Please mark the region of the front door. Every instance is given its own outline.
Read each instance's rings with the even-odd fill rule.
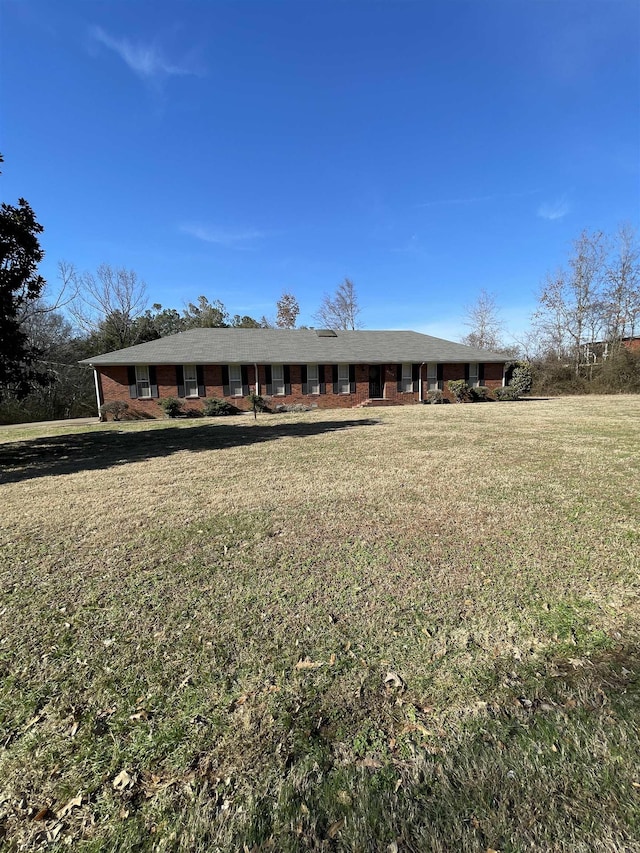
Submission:
[[[375,399],[376,398],[382,398],[383,394],[382,391],[382,369],[380,365],[370,365],[369,370],[369,398]]]

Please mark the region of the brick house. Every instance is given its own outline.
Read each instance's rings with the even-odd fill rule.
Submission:
[[[640,352],[640,336],[635,335],[623,337],[615,341],[598,341],[586,343],[582,345],[582,350],[583,362],[586,364],[596,364],[604,362],[609,358],[611,353],[617,346],[621,346],[633,352]]]
[[[423,402],[429,390],[440,389],[448,397],[447,381],[464,378],[470,386],[501,387],[505,381],[505,356],[411,331],[361,331],[199,328],[80,361],[94,369],[97,402],[127,401],[131,414],[161,416],[157,400],[166,397],[183,398],[187,409],[202,410],[206,397],[224,398],[241,410],[248,408],[246,397],[251,391],[272,399],[273,405],[302,403],[323,408],[352,407],[360,405],[402,405]]]

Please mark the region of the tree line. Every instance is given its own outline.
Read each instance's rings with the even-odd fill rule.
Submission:
[[[103,263],[94,271],[79,272],[72,263],[62,262],[58,265],[59,288],[55,297],[49,297],[44,278],[37,272],[44,255],[39,239],[43,229],[30,205],[21,197],[16,205],[2,203],[0,210],[0,422],[54,419],[94,414],[95,394],[91,372],[77,365],[81,359],[146,342],[194,328],[268,328],[291,329],[298,327],[299,303],[293,292],[285,290],[276,304],[274,318],[232,314],[220,300],[201,295],[181,309],[149,303],[147,284],[132,270]],[[360,328],[360,307],[354,284],[346,278],[332,294],[325,294],[313,320],[323,326],[341,329]]]
[[[95,413],[95,401],[92,374],[78,365],[78,360],[196,328],[298,328],[300,308],[296,295],[285,289],[276,304],[274,318],[232,314],[220,300],[201,295],[181,309],[149,302],[147,286],[135,271],[102,263],[95,271],[79,272],[72,263],[59,263],[59,286],[56,298],[47,298],[46,283],[37,270],[44,256],[38,239],[43,230],[29,204],[21,197],[16,205],[2,203],[0,210],[0,422],[61,418]],[[463,322],[469,330],[462,343],[533,362],[538,389],[546,393],[592,390],[640,391],[640,357],[623,346],[625,339],[640,334],[640,251],[635,231],[623,224],[614,235],[584,230],[572,244],[566,266],[548,275],[541,286],[530,331],[519,340],[509,340],[495,296],[482,289],[475,304],[467,307]],[[313,319],[318,327],[351,330],[361,328],[361,307],[354,283],[346,277],[331,294],[325,293]],[[594,366],[595,344],[607,343],[607,359]]]

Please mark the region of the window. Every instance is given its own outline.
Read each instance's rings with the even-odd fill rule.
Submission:
[[[412,363],[403,363],[402,368],[401,391],[404,392],[413,392],[412,369]]]
[[[308,394],[319,394],[320,392],[319,373],[318,364],[307,364],[307,372]]]
[[[151,398],[151,386],[149,378],[149,370],[148,366],[136,366],[135,370],[136,376],[136,385],[138,398]]]
[[[240,365],[229,365],[229,384],[230,396],[236,397],[240,397],[243,395],[242,382],[242,374]]]
[[[428,363],[427,368],[427,386],[428,390],[437,390],[439,386],[438,383],[438,378],[437,363]]]
[[[350,393],[350,389],[349,364],[338,364],[338,393]]]
[[[478,363],[470,363],[469,368],[468,387],[477,387],[479,384],[479,367]]]
[[[183,369],[184,371],[184,379],[185,397],[198,397],[198,390],[197,371],[195,365],[185,365]]]
[[[272,391],[273,395],[285,395],[285,389],[284,366],[281,364],[274,364],[271,366],[272,374]]]

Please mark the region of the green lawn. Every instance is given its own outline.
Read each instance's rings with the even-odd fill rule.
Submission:
[[[640,398],[623,396],[342,411],[101,425],[0,431],[0,838],[8,850],[49,849],[171,851],[617,851],[640,851],[640,606]]]

